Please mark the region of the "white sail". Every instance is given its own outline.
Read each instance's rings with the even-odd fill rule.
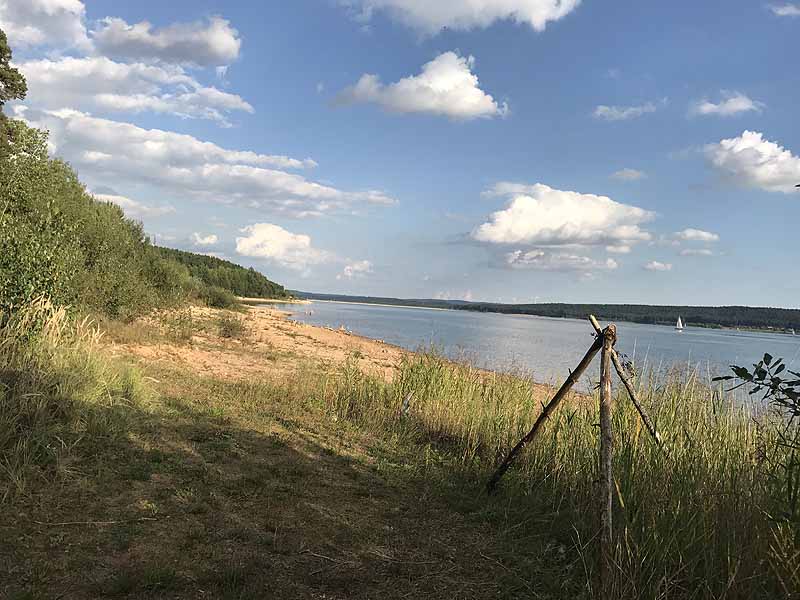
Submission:
[[[679,316],[677,321],[676,328],[678,330],[682,330],[684,329],[684,325],[680,316]]]

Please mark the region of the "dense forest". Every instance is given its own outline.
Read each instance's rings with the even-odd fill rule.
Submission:
[[[424,307],[512,314],[520,314],[564,318],[585,318],[589,313],[603,319],[640,323],[674,325],[679,316],[690,326],[770,329],[781,330],[800,329],[800,309],[735,306],[708,307],[704,306],[670,306],[623,304],[574,304],[556,303],[508,304],[428,299],[407,299],[321,294],[293,291],[294,296],[311,299],[332,300],[417,307]]]
[[[254,271],[211,257],[154,247],[139,222],[129,219],[117,205],[99,201],[89,194],[70,166],[61,160],[48,156],[48,134],[5,116],[1,110],[5,101],[24,98],[27,92],[24,77],[10,65],[11,55],[4,32],[0,31],[0,320],[8,318],[16,310],[43,296],[57,305],[73,307],[81,311],[128,319],[159,307],[172,306],[194,300],[220,307],[233,305],[236,295],[267,297],[285,297],[285,290]]]
[[[216,257],[163,247],[157,247],[157,250],[164,259],[175,261],[187,267],[190,275],[197,278],[207,285],[223,288],[239,296],[261,298],[284,298],[289,297],[284,287],[270,280],[252,268],[246,268],[231,262]]]

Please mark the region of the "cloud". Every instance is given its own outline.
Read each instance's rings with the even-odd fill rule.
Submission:
[[[174,207],[170,205],[150,206],[124,196],[116,194],[104,193],[93,193],[93,196],[98,200],[105,202],[110,202],[119,206],[129,218],[140,219],[150,217],[158,217],[176,212]]]
[[[660,105],[653,102],[647,102],[647,103],[635,106],[616,106],[598,105],[593,112],[593,116],[598,119],[609,121],[619,121],[632,119],[640,117],[646,114],[656,112]],[[661,106],[666,104],[668,100],[665,99],[660,102]]]
[[[337,280],[347,279],[349,280],[367,275],[373,273],[373,266],[371,262],[367,260],[362,260],[360,261],[348,262],[341,273],[336,276]]]
[[[357,15],[360,21],[370,21],[374,12],[383,11],[394,19],[425,34],[433,35],[445,28],[460,30],[468,30],[488,27],[497,21],[508,20],[528,25],[536,31],[543,31],[550,22],[557,21],[566,16],[579,6],[581,0],[471,0],[467,3],[463,0],[341,0],[342,4],[359,10]]]
[[[468,302],[472,302],[474,297],[473,293],[470,289],[463,292],[453,292],[449,290],[444,291],[439,291],[434,294],[433,299],[440,300],[460,300]]]
[[[78,0],[0,0],[0,27],[7,35],[12,49],[36,46],[42,46],[74,48],[89,51],[92,45],[87,36],[85,25],[85,5]]]
[[[641,225],[655,218],[655,214],[647,210],[617,202],[608,197],[554,189],[542,184],[527,185],[507,183],[496,184],[490,193],[495,194],[504,189],[513,196],[504,209],[491,214],[488,220],[471,231],[471,238],[477,241],[492,244],[543,246],[586,245],[629,245],[636,242],[649,240],[652,235],[641,229]]]
[[[782,17],[800,17],[800,5],[792,3],[783,3],[785,4],[775,5],[776,4],[769,5],[770,10],[776,15]]]
[[[192,241],[194,246],[199,247],[204,247],[211,246],[217,244],[218,240],[218,236],[214,234],[204,235],[194,232],[191,236]]]
[[[688,228],[674,234],[675,238],[685,241],[713,242],[717,242],[720,238],[718,234],[702,230],[692,228]]]
[[[688,248],[680,251],[680,256],[712,256],[715,254],[712,250],[705,248]]]
[[[625,168],[614,172],[611,176],[612,178],[623,181],[634,181],[646,178],[648,176],[642,171],[630,168]]]
[[[386,85],[382,83],[377,75],[364,74],[356,84],[342,91],[337,98],[341,103],[376,103],[389,112],[402,113],[425,113],[445,116],[452,119],[465,120],[503,116],[508,113],[507,104],[498,104],[493,97],[480,89],[478,78],[472,72],[475,62],[474,56],[462,57],[453,52],[445,52],[423,66],[420,74],[403,78],[397,82]]]
[[[746,130],[738,137],[722,140],[718,143],[705,146],[705,155],[714,168],[745,185],[773,192],[794,193],[799,189],[795,187],[800,181],[800,158],[776,143],[765,139],[762,133]]]
[[[166,63],[203,66],[227,65],[238,58],[241,45],[241,40],[237,31],[223,18],[215,16],[206,20],[189,23],[178,23],[162,28],[155,28],[146,21],[134,24],[129,24],[121,18],[109,17],[102,20],[98,28],[92,32],[92,37],[98,51],[106,56],[128,60],[154,60]]]
[[[396,201],[379,190],[350,192],[312,181],[302,176],[281,170],[315,165],[313,161],[227,149],[188,135],[155,129],[144,129],[129,123],[98,118],[73,110],[47,111],[20,110],[19,114],[24,116],[30,124],[50,131],[52,149],[76,167],[84,178],[94,185],[115,185],[120,179],[135,185],[148,184],[191,199],[240,205],[267,213],[300,217],[339,213],[351,214],[360,206],[391,205]]]
[[[626,254],[630,253],[632,249],[630,245],[610,245],[605,247],[605,250],[610,253],[619,254]]]
[[[719,103],[715,104],[706,99],[692,103],[689,110],[689,114],[695,116],[704,116],[711,115],[727,117],[737,115],[748,112],[761,112],[765,105],[761,102],[752,100],[747,96],[739,92],[732,92],[723,90],[721,93],[722,99]]]
[[[277,225],[266,223],[257,223],[246,227],[241,230],[246,236],[236,238],[236,252],[242,256],[263,259],[283,267],[295,270],[305,270],[311,265],[327,262],[333,257],[327,252],[313,248],[310,236],[302,234],[294,234]]]
[[[186,118],[211,119],[227,125],[227,115],[233,111],[253,112],[252,106],[237,95],[221,91],[216,88],[203,86],[179,67],[167,65],[148,65],[141,63],[118,63],[104,57],[95,56],[83,58],[66,57],[53,60],[49,59],[32,60],[18,64],[20,69],[27,79],[29,95],[38,106],[52,108],[69,107],[95,111],[136,113],[146,111],[171,114]]]
[[[643,269],[650,271],[659,272],[666,272],[672,270],[672,264],[668,263],[664,263],[657,261],[650,261],[643,266]]]
[[[586,256],[564,253],[553,253],[542,250],[537,249],[528,251],[517,250],[506,254],[504,258],[505,267],[516,269],[531,269],[549,271],[580,271],[603,270],[614,270],[618,268],[618,263],[613,259],[609,258],[604,261],[598,261]]]

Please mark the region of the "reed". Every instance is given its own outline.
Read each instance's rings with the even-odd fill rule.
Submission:
[[[782,517],[780,473],[771,472],[760,456],[781,451],[768,426],[775,415],[760,411],[695,375],[674,373],[667,378],[640,381],[637,391],[663,438],[669,453],[658,448],[621,386],[613,409],[613,429],[617,437],[614,458],[615,596],[626,598],[732,598],[777,597],[800,589],[796,564],[798,529]],[[349,420],[380,435],[399,435],[420,449],[420,457],[432,447],[451,456],[452,477],[467,474],[477,481],[488,476],[494,466],[526,432],[541,410],[533,382],[523,377],[483,372],[446,361],[430,353],[406,359],[392,384],[370,378],[348,365],[325,398],[326,408],[338,418]],[[523,527],[533,513],[554,514],[553,521],[572,524],[573,550],[582,555],[588,587],[595,580],[591,547],[576,542],[593,538],[599,529],[595,483],[598,478],[598,402],[576,396],[548,421],[544,431],[519,458],[500,498],[491,502],[517,508],[509,514],[508,528]],[[399,410],[411,393],[407,412]]]
[[[146,401],[147,394],[137,371],[106,359],[97,353],[96,347],[101,334],[88,318],[77,321],[69,316],[66,310],[42,299],[33,302],[12,314],[0,329],[0,502],[25,492],[32,480],[65,474],[70,470],[68,457],[77,444],[98,444],[124,432],[128,408]]]

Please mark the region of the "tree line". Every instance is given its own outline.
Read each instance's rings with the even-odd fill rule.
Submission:
[[[68,163],[48,155],[47,132],[29,127],[21,121],[8,118],[2,111],[5,102],[24,98],[28,92],[24,77],[10,65],[11,55],[4,32],[0,31],[0,321],[36,298],[47,297],[56,303],[124,319],[143,314],[154,308],[173,305],[195,298],[214,306],[229,306],[235,302],[234,294],[264,297],[285,297],[285,290],[258,273],[215,258],[155,247],[144,233],[141,223],[129,219],[117,205],[97,200],[89,193]]]
[[[679,316],[690,326],[711,327],[747,328],[786,330],[794,329],[800,331],[800,309],[736,306],[674,306],[623,304],[577,304],[553,303],[509,304],[431,299],[406,299],[383,297],[351,296],[312,293],[293,291],[295,296],[312,299],[358,302],[374,304],[437,308],[510,314],[523,314],[548,317],[584,319],[589,313],[605,320],[625,321],[646,324],[675,325]]]

